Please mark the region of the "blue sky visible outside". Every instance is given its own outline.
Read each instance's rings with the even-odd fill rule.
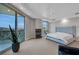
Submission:
[[[8,28],[9,26],[10,24],[12,28],[15,28],[15,16],[3,14],[0,14],[0,27],[3,27]],[[18,19],[18,28],[24,28],[24,17],[23,16],[19,16]]]
[[[19,16],[18,19],[18,28],[23,28],[24,30],[24,16]]]
[[[43,27],[47,27],[46,28],[48,27],[48,22],[44,21],[43,22]]]

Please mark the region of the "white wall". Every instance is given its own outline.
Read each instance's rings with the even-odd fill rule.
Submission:
[[[25,18],[25,34],[26,32],[25,37],[26,40],[30,39],[35,38],[35,29],[42,29],[42,24],[40,19],[36,19],[30,18],[27,16]]]
[[[31,32],[30,27],[30,21],[28,16],[26,16],[25,19],[25,40],[31,39],[30,38],[30,30]]]
[[[49,22],[49,31],[50,33],[54,33],[55,31],[55,23],[53,22]]]
[[[27,15],[25,18],[25,40],[32,39],[30,38],[35,38],[35,30],[34,32],[35,28],[35,20],[31,18],[30,19]]]
[[[30,34],[30,38],[33,39],[35,38],[35,19],[30,18],[30,23],[31,29]]]
[[[42,24],[41,19],[35,19],[35,28],[37,29],[41,29],[42,28]]]

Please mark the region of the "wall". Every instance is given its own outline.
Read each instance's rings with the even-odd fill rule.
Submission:
[[[41,29],[42,28],[42,24],[41,19],[35,19],[35,28],[37,29]]]
[[[40,19],[36,19],[30,18],[27,16],[25,18],[25,34],[26,32],[25,37],[26,40],[35,38],[35,29],[40,29],[38,28],[42,29],[42,24]]]
[[[35,26],[35,20],[31,18],[30,19],[27,15],[25,18],[25,40],[32,39],[30,38],[35,38],[35,30],[34,32]]]
[[[51,33],[55,33],[55,23],[53,22],[49,22],[49,32]]]
[[[31,25],[30,30],[31,30],[30,33],[30,38],[33,39],[35,38],[35,19],[31,18],[30,19],[30,27]]]
[[[30,21],[28,16],[26,16],[25,19],[25,40],[31,39],[30,38],[30,30],[31,32],[30,27]]]

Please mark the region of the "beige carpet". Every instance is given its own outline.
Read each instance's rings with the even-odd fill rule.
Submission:
[[[57,43],[54,42],[49,40],[43,39],[34,39],[26,41],[21,44],[20,51],[17,53],[13,53],[12,50],[9,50],[3,54],[6,55],[57,55],[58,53],[58,47]]]

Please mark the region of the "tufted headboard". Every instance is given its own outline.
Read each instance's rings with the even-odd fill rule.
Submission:
[[[73,35],[73,37],[76,37],[76,26],[67,26],[63,27],[56,27],[55,31],[56,29],[56,32],[61,32],[68,33]]]

